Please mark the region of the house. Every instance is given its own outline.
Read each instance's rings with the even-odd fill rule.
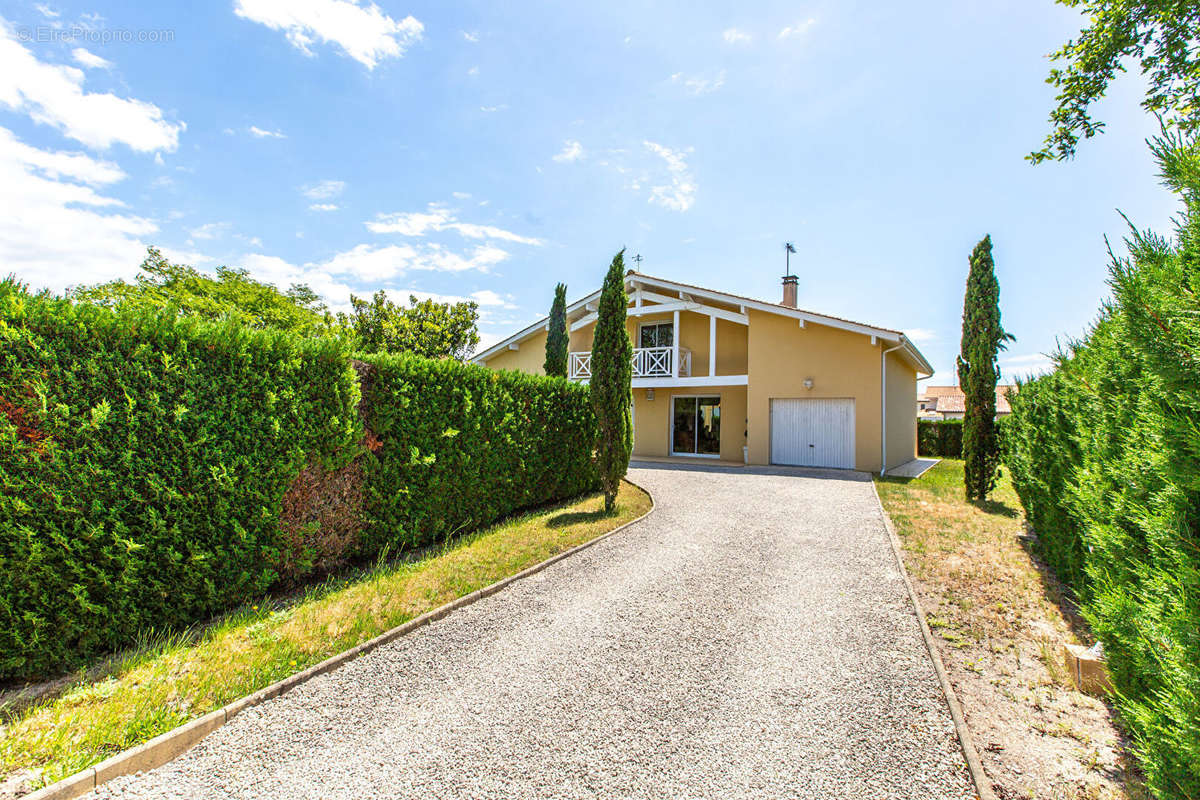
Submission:
[[[917,396],[917,376],[934,373],[926,359],[902,332],[797,309],[795,275],[783,278],[783,303],[770,303],[632,272],[627,273],[628,329],[633,345],[634,457],[710,458],[742,463],[817,466],[877,471],[906,463],[916,458],[916,421],[911,412]],[[548,322],[545,318],[481,352],[473,361],[491,368],[542,373]],[[599,290],[568,306],[570,380],[588,381]]]
[[[919,419],[937,420],[948,419],[962,419],[965,414],[965,395],[959,386],[927,386],[918,398],[917,415]],[[996,385],[996,417],[1001,418],[1011,413],[1008,397],[1009,393],[1017,391],[1015,385]]]

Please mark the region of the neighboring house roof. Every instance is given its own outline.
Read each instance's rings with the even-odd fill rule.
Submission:
[[[626,284],[641,285],[680,292],[726,304],[778,314],[831,327],[848,330],[879,338],[885,341],[901,346],[921,374],[932,375],[934,369],[916,347],[902,332],[779,304],[764,301],[669,280],[633,271],[626,273]],[[534,335],[547,326],[548,316],[538,321],[476,355],[472,360],[477,363],[484,361],[509,346]],[[600,289],[567,306],[568,318],[599,298]]]
[[[965,413],[965,395],[959,386],[927,386],[918,401],[926,403],[925,412],[935,411],[939,413]],[[1011,392],[1015,392],[1016,387],[1012,385],[997,385],[996,390],[996,414],[1007,414],[1012,412],[1007,395]]]

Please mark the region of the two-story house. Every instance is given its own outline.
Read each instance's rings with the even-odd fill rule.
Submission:
[[[628,329],[633,345],[633,397],[634,457],[708,458],[757,464],[816,466],[878,471],[916,459],[916,420],[912,412],[917,396],[917,376],[934,372],[922,353],[900,332],[797,309],[795,276],[784,277],[783,303],[770,303],[632,272],[627,273]],[[543,373],[548,321],[543,319],[478,354],[473,361],[491,368]],[[599,290],[568,306],[570,380],[588,381]]]

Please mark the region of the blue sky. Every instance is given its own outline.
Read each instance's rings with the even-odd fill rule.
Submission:
[[[796,242],[801,307],[907,331],[939,371],[934,383],[952,382],[968,253],[985,232],[993,236],[1005,327],[1018,338],[1002,361],[1007,377],[1039,367],[1059,336],[1081,333],[1106,293],[1105,235],[1119,245],[1125,212],[1137,225],[1167,231],[1178,204],[1158,183],[1144,143],[1154,126],[1137,105],[1142,87],[1136,75],[1117,84],[1097,112],[1110,126],[1072,162],[1032,167],[1021,159],[1043,138],[1052,101],[1045,56],[1082,27],[1079,16],[1046,0],[901,4],[854,2],[521,4],[326,0],[229,0],[191,4],[0,1],[0,270],[52,289],[134,275],[148,244],[200,269],[232,264],[279,285],[305,281],[340,309],[352,292],[476,299],[485,345],[546,313],[554,282],[566,281],[573,299],[596,288],[614,251],[625,245],[649,274],[778,301],[785,239]]]

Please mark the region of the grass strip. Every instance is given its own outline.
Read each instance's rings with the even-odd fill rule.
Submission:
[[[380,634],[426,612],[612,530],[645,514],[652,505],[648,494],[623,481],[614,515],[604,515],[602,494],[526,514],[451,541],[415,560],[381,565],[361,575],[323,582],[280,608],[263,601],[226,615],[197,637],[181,634],[164,638],[131,652],[100,677],[82,680],[61,696],[29,708],[0,729],[0,781],[21,772],[34,789],[58,780],[167,731]]]

